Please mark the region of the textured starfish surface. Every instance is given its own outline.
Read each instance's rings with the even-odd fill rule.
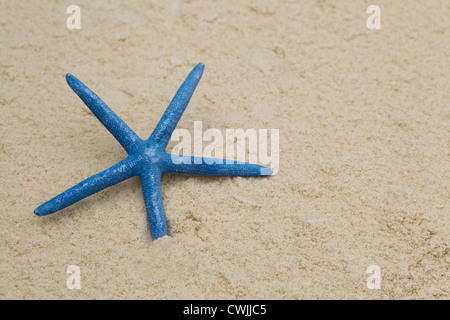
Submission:
[[[161,174],[165,172],[172,173],[225,176],[266,176],[272,174],[272,169],[258,165],[221,159],[166,154],[165,149],[175,128],[190,100],[203,73],[204,66],[201,62],[191,72],[178,90],[153,132],[147,140],[140,139],[134,131],[121,119],[91,90],[71,74],[66,74],[66,79],[69,85],[90,109],[93,113],[118,141],[129,154],[126,158],[109,168],[86,179],[35,209],[34,213],[39,216],[47,215],[67,207],[93,194],[127,179],[136,176],[140,176],[151,234],[153,240],[167,235],[167,225],[162,201],[161,188]]]

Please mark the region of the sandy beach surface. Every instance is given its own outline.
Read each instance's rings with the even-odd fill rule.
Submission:
[[[0,30],[0,299],[191,299],[450,299],[449,215],[450,175],[450,2],[446,0],[348,1],[180,1],[1,1]],[[138,176],[109,188],[53,215],[39,218],[33,214],[34,208],[84,179],[122,160],[127,154],[64,81],[65,74],[71,72],[93,90],[142,138],[147,138],[159,120],[181,82],[198,62],[205,63],[205,73],[178,127],[192,132],[194,121],[202,121],[204,130],[211,128],[279,129],[279,173],[266,178],[206,177],[166,174],[162,178],[162,194],[170,234],[152,243]],[[77,4],[81,10],[81,30],[69,30],[66,25],[68,5]],[[373,3],[381,8],[381,30],[367,29],[367,9]],[[80,266],[81,289],[69,290],[67,268],[71,265]],[[380,289],[368,288],[369,266],[377,266],[381,272]]]

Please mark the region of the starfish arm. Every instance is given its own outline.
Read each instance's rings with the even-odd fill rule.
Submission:
[[[49,215],[50,214],[65,208],[85,198],[110,186],[114,185],[131,177],[137,175],[136,169],[136,161],[128,157],[127,158],[107,169],[91,177],[86,179],[52,199],[46,202],[35,209],[34,213],[39,216]]]
[[[149,139],[153,140],[161,145],[166,146],[175,128],[187,106],[199,82],[204,70],[204,63],[199,63],[190,73],[178,90],[175,95],[153,132]]]
[[[265,176],[273,174],[273,169],[255,164],[216,158],[206,158],[189,156],[170,155],[166,160],[166,165],[165,172],[202,175],[227,176]]]
[[[166,235],[167,235],[167,225],[163,205],[161,191],[161,172],[156,170],[145,170],[140,173],[141,180],[144,199],[151,233],[152,239],[155,240]]]
[[[66,81],[73,90],[82,100],[99,120],[118,141],[128,153],[132,152],[143,142],[132,129],[118,116],[91,90],[74,76],[70,74],[66,74]]]

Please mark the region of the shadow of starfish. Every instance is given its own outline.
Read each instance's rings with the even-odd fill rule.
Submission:
[[[134,131],[122,120],[91,90],[71,74],[66,74],[66,79],[69,85],[90,109],[93,113],[118,141],[129,154],[126,158],[109,168],[81,182],[38,207],[34,212],[38,216],[48,215],[67,207],[93,194],[134,176],[140,175],[145,204],[149,222],[151,234],[153,240],[167,235],[167,225],[162,201],[161,188],[161,176],[162,172],[189,174],[225,176],[263,176],[272,174],[272,169],[258,165],[221,159],[174,155],[165,152],[166,147],[175,128],[190,100],[203,73],[204,66],[201,62],[191,72],[178,90],[150,137],[145,141],[140,139]]]

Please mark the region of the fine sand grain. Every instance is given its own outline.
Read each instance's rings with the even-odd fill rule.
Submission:
[[[0,291],[0,299],[165,298],[377,299],[449,299],[450,89],[450,4],[449,0],[343,1],[186,1],[8,1],[0,1]],[[167,174],[162,177],[162,191],[170,236],[151,242],[139,178],[133,178],[101,192],[48,217],[34,217],[33,209],[62,191],[124,158],[127,154],[65,83],[65,73],[72,73],[92,89],[140,136],[147,139],[185,76],[199,61],[206,64],[204,75],[178,127],[192,131],[194,121],[203,121],[203,129],[250,128],[280,129],[279,174],[265,178],[199,177]],[[372,3],[381,6],[382,30],[368,30],[366,8]],[[76,2],[81,8],[81,30],[68,30],[66,7]],[[372,264],[381,267],[381,290],[368,290],[366,269]],[[66,285],[68,265],[81,267],[81,290],[69,290]]]

